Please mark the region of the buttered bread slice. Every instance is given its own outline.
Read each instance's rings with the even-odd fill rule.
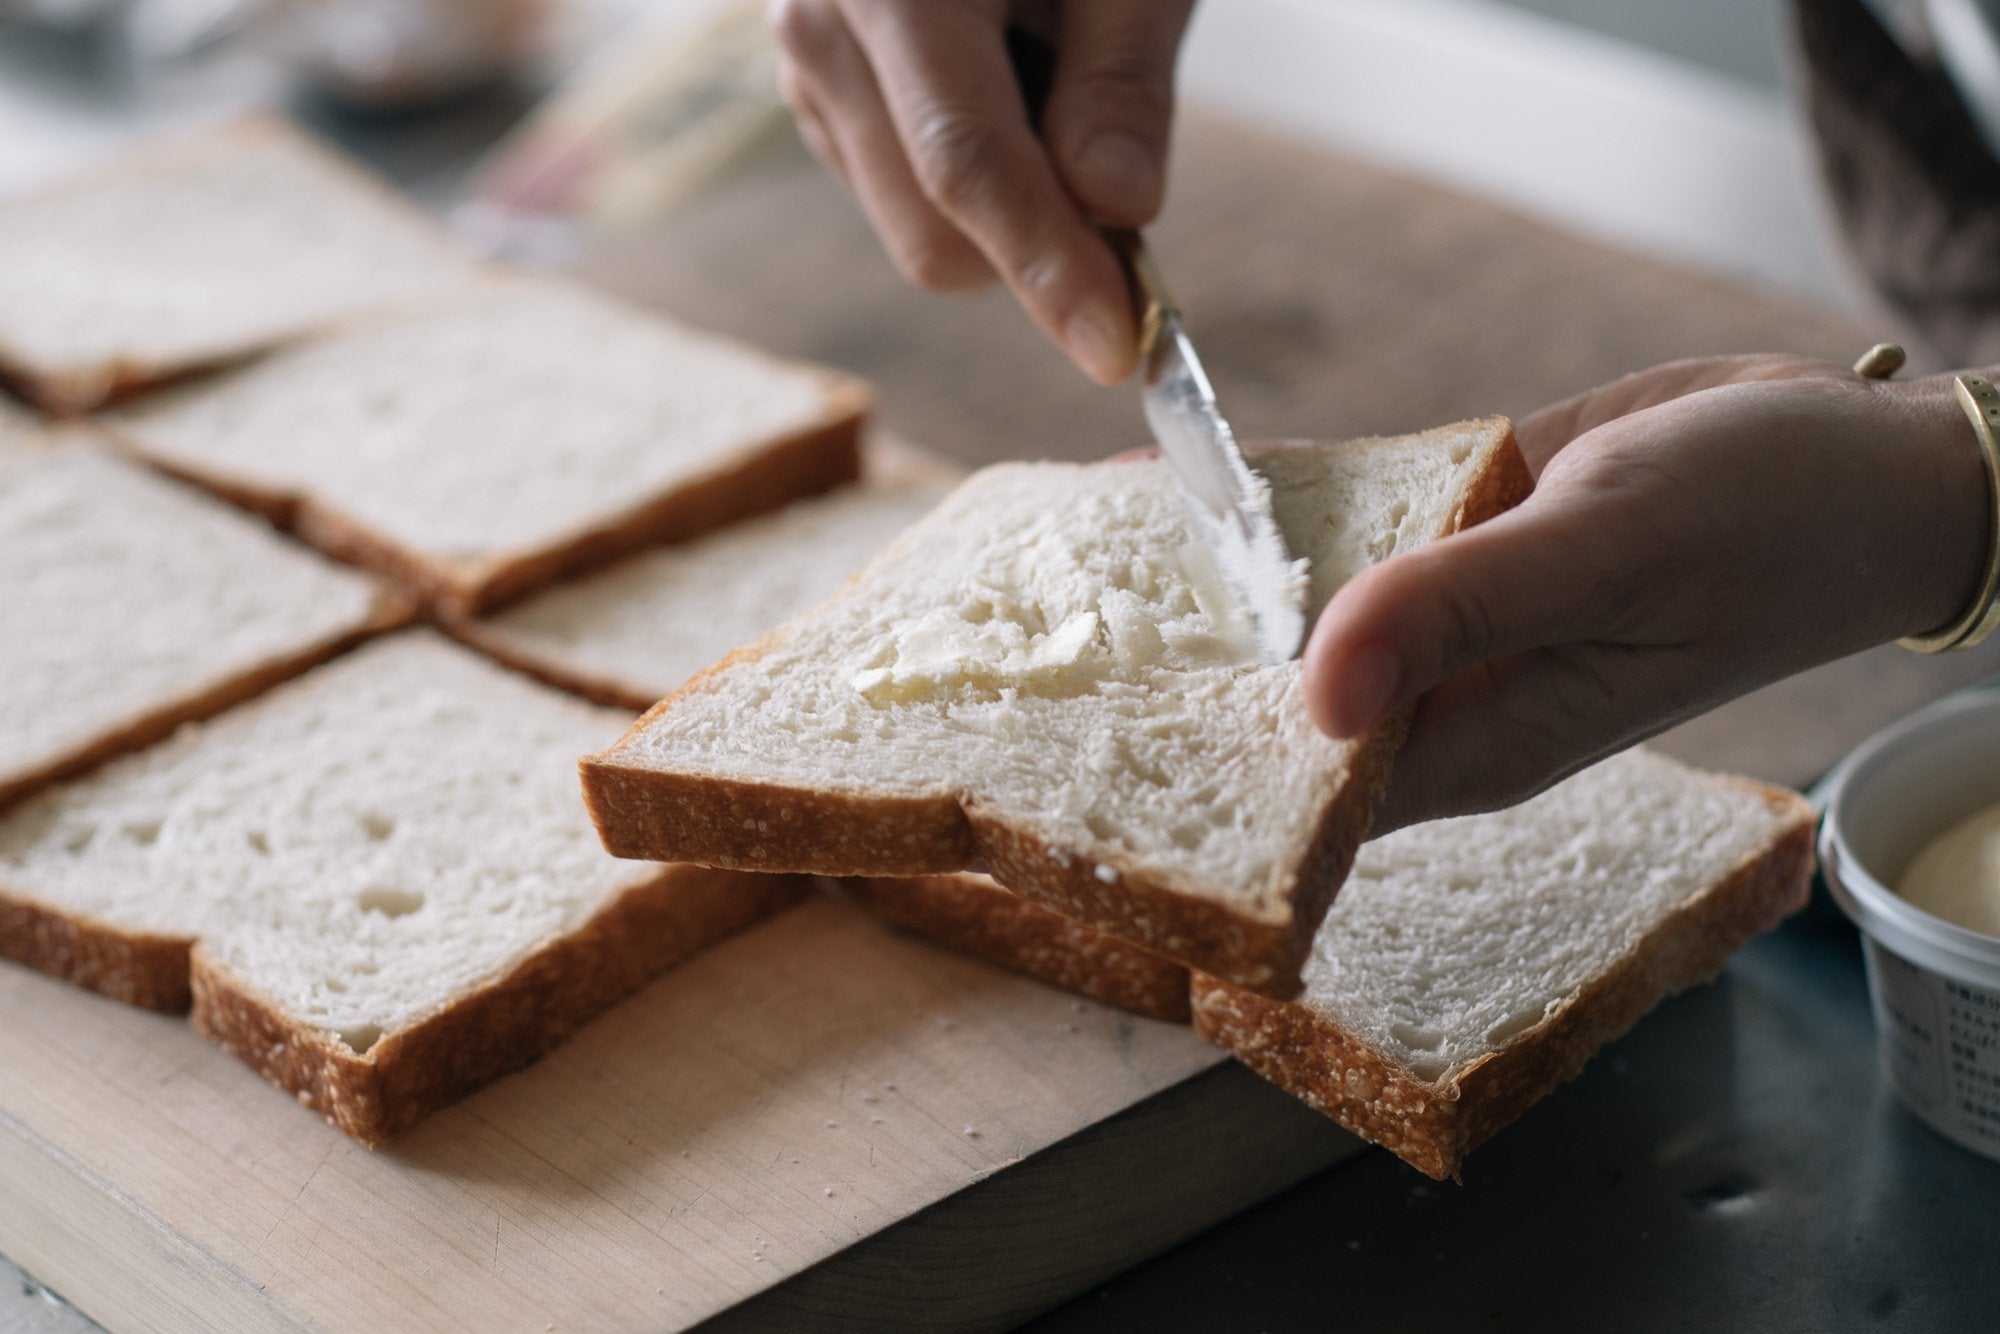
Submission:
[[[1291,995],[1314,933],[1367,828],[1405,720],[1344,743],[1319,734],[1303,709],[1299,665],[1255,666],[1218,609],[1175,482],[1161,461],[1004,465],[976,474],[836,597],[696,678],[583,768],[586,794],[606,846],[618,855],[835,875],[929,875],[983,865],[1008,889],[1155,951],[1270,995]],[[1507,422],[1490,419],[1403,438],[1273,448],[1260,456],[1290,548],[1310,560],[1312,612],[1365,566],[1478,521],[1518,501],[1531,484]]]

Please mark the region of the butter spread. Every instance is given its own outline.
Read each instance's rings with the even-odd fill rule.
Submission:
[[[1229,612],[1230,601],[1216,586],[1219,577],[1198,547],[1083,553],[1045,523],[1032,527],[987,560],[954,603],[891,623],[850,677],[856,690],[875,704],[917,701],[961,692],[1085,690],[1102,681],[1139,679],[1159,669],[1184,671],[1254,665],[1259,659],[1247,625]]]
[[[1965,929],[2000,938],[2000,805],[1993,805],[1959,822],[1928,844],[1906,870],[1896,888],[1899,896],[1926,912]]]

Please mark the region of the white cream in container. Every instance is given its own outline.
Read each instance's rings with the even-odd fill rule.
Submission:
[[[1819,846],[1826,879],[1834,898],[1861,930],[1885,1078],[1914,1114],[1948,1138],[1989,1158],[2000,1159],[2000,938],[1933,916],[1892,891],[1923,854],[1954,828],[2000,802],[2000,693],[1981,691],[1950,699],[1912,715],[1877,734],[1845,760],[1830,780]]]

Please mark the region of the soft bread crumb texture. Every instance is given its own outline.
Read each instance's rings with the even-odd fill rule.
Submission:
[[[73,783],[48,790],[0,818],[0,893],[135,934],[199,939],[208,958],[293,1021],[336,1038],[357,1055],[505,974],[552,940],[577,931],[610,902],[657,879],[661,868],[609,858],[593,838],[575,786],[574,757],[616,733],[627,719],[542,688],[423,631],[382,640],[243,707]]]
[[[1349,877],[1315,939],[1301,1003],[1385,1054],[1422,1080],[1435,1081],[1536,1026],[1634,946],[1651,926],[1769,843],[1794,816],[1749,788],[1721,781],[1647,752],[1633,751],[1601,763],[1520,806],[1498,812],[1413,826],[1362,846]]]
[[[742,466],[772,445],[858,412],[859,388],[813,369],[798,367],[558,282],[499,278],[423,308],[363,321],[281,350],[238,372],[157,396],[112,419],[122,437],[165,467],[257,497],[303,499],[401,550],[475,578],[483,565],[571,544],[662,497]]]
[[[372,581],[284,541],[261,521],[75,438],[50,436],[50,442],[0,452],[0,673],[15,707],[0,711],[0,791],[83,753],[144,720],[363,631],[378,614],[382,594]]]
[[[868,560],[942,499],[944,488],[912,485],[859,485],[807,500],[692,541],[640,553],[596,574],[566,583],[479,622],[460,627],[473,643],[552,681],[642,709],[683,684],[697,671],[837,592]]]
[[[107,387],[120,376],[170,373],[254,351],[337,319],[467,280],[474,270],[434,225],[313,141],[273,120],[244,123],[139,152],[47,193],[0,201],[0,361],[27,380],[78,378]],[[83,407],[95,396],[88,385],[77,385]]]
[[[1298,1001],[1273,1001],[1199,973],[1192,980],[1196,1030],[1290,1093],[1435,1178],[1455,1177],[1466,1154],[1552,1090],[1672,992],[1712,978],[1736,949],[1804,904],[1811,878],[1813,811],[1796,793],[1692,770],[1640,751],[1601,763],[1513,810],[1408,828],[1362,849],[1352,877],[1319,930]]]
[[[1354,748],[1318,733],[1302,707],[1299,665],[1247,666],[1218,626],[1183,558],[1191,539],[1181,495],[1163,462],[1103,465],[1011,464],[980,472],[874,562],[848,590],[695,682],[664,704],[596,764],[865,800],[943,798],[1051,844],[1050,857],[1091,859],[1108,885],[1136,874],[1266,921],[1287,921],[1292,883],[1349,771]],[[1313,611],[1365,566],[1450,530],[1472,474],[1488,464],[1505,423],[1482,422],[1403,439],[1275,449],[1260,455],[1290,547],[1310,561]],[[864,815],[851,836],[868,839]]]

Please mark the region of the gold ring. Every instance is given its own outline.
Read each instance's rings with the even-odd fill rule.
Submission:
[[[1904,350],[1900,345],[1892,343],[1879,343],[1874,346],[1853,364],[1853,372],[1868,380],[1888,380],[1905,365],[1907,358]]]
[[[1959,618],[1936,631],[1899,640],[1902,646],[1915,652],[1931,654],[1970,648],[1988,637],[2000,622],[2000,391],[1982,375],[1964,374],[1955,377],[1956,398],[1971,422],[1985,466],[1990,507],[1988,523],[1994,534],[1989,546],[1979,591]]]

